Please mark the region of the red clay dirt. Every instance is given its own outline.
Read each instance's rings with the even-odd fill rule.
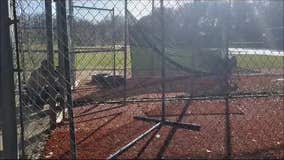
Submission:
[[[161,102],[150,103],[141,103],[122,105],[106,104],[83,106],[74,109],[75,119],[77,151],[78,159],[104,159],[154,125],[133,119],[134,116],[154,116],[161,113]],[[266,98],[251,98],[230,100],[230,104],[231,140],[232,158],[257,159],[284,159],[284,102],[283,98],[277,97],[270,97]],[[181,122],[194,123],[201,125],[201,131],[190,131],[183,129],[178,129],[163,155],[164,158],[226,158],[226,152],[225,111],[225,104],[224,100],[206,100],[202,101],[193,101],[190,105],[186,115]],[[62,125],[52,132],[46,145],[43,158],[70,158],[70,154],[68,121],[64,121]],[[146,159],[151,159],[155,158],[163,145],[168,134],[172,128],[168,127],[162,127],[157,133],[141,155],[137,156],[141,149],[146,143],[151,136],[151,134],[145,138],[119,157],[122,159],[137,158]],[[185,101],[177,101],[173,102],[167,102],[166,114],[179,114],[183,107]],[[271,82],[271,79],[262,81],[256,77],[254,83],[250,80],[241,79],[242,88],[248,88],[252,85],[257,86],[264,85],[264,81]],[[157,94],[142,95],[148,97],[157,96]],[[168,117],[169,120],[176,120],[177,117]],[[256,84],[257,80],[263,82],[263,84]],[[88,94],[93,92],[88,90]]]

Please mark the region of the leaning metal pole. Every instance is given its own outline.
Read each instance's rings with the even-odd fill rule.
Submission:
[[[123,153],[133,146],[145,137],[161,126],[161,123],[160,122],[156,124],[145,132],[136,138],[126,145],[124,146],[116,152],[108,157],[107,159],[116,159]]]
[[[13,60],[12,49],[11,45],[10,32],[10,25],[14,23],[9,17],[9,5],[8,0],[1,0],[0,3],[0,61],[0,99],[1,121],[4,123],[1,125],[3,136],[3,149],[4,147],[3,154],[3,159],[17,159],[18,154],[17,151],[17,134],[16,113],[15,102],[14,83]]]
[[[72,92],[71,88],[70,67],[68,45],[67,25],[66,10],[66,0],[57,0],[56,2],[57,18],[58,38],[58,42],[59,56],[63,58],[64,65],[65,81],[64,79],[66,89],[67,103],[69,124],[70,133],[70,137],[71,157],[72,159],[76,159],[76,148],[75,129],[73,117],[73,109]]]

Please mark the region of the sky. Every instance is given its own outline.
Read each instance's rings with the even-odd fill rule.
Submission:
[[[124,16],[125,0],[73,0],[73,6],[79,6],[90,7],[110,9],[114,8],[115,15]],[[25,15],[34,15],[44,13],[45,8],[44,7],[44,0],[18,0],[17,11],[18,15],[24,14]],[[152,8],[152,0],[128,0],[128,10],[138,19],[144,16],[151,14]],[[93,9],[85,9],[74,7],[74,17],[80,18],[94,22],[102,20],[106,17],[111,15],[109,11],[105,11]],[[164,3],[165,7],[175,8],[184,4],[192,1],[190,0],[165,0]],[[154,6],[159,7],[160,5],[159,0],[154,0]],[[55,4],[54,0],[52,4],[53,8],[53,13],[55,16]]]

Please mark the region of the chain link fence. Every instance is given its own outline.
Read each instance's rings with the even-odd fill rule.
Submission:
[[[282,112],[284,79],[283,24],[283,1],[236,1],[232,0],[210,1],[188,0],[98,0],[94,1],[80,0],[15,0],[10,3],[11,16],[18,22],[11,27],[16,93],[15,97],[16,103],[19,149],[21,158],[51,158],[110,159],[123,158],[147,159],[160,158],[283,158],[283,116]]]

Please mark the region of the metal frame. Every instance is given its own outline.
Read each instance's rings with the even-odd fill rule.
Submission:
[[[72,5],[72,2],[69,1],[70,8],[69,11],[69,17],[70,15],[69,24],[71,24],[72,24],[73,18],[73,10],[74,8],[78,8],[92,10],[106,11],[111,12],[111,22],[113,27],[112,28],[112,48],[110,49],[103,49],[95,50],[81,51],[77,51],[71,50],[75,53],[71,54],[74,56],[73,54],[82,52],[83,53],[88,53],[109,52],[113,52],[113,67],[112,72],[113,70],[113,76],[116,76],[116,52],[119,51],[123,51],[123,49],[116,49],[116,43],[115,39],[116,35],[115,28],[115,9],[113,8],[109,9],[105,8],[89,7],[83,6]],[[70,44],[72,44],[71,48],[74,49],[74,47],[72,43]],[[72,39],[71,34],[71,32],[69,37]],[[70,26],[70,33],[71,31],[71,27],[72,29],[71,25]],[[76,77],[72,77],[75,79],[76,79]],[[76,71],[76,69],[73,70]],[[72,74],[75,75],[75,73]],[[114,78],[113,80],[115,80]]]

